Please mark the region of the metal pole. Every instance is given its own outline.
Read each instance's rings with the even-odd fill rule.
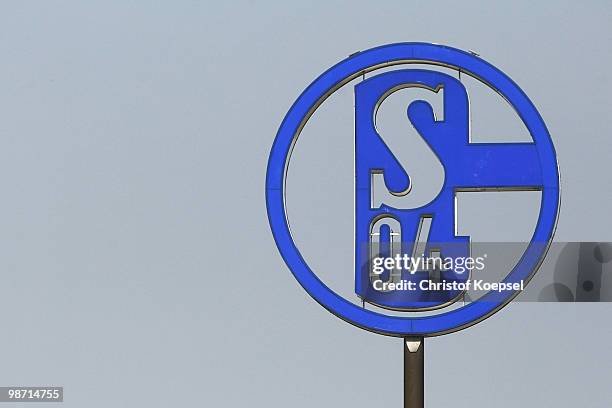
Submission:
[[[412,338],[403,338],[404,358],[404,408],[424,408],[424,339],[421,337],[416,337]]]

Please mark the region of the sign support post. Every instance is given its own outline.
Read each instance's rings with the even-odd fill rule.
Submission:
[[[403,339],[404,359],[404,408],[424,408],[424,338],[420,337],[408,337]]]

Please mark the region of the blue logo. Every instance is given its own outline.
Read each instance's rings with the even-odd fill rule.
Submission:
[[[385,290],[383,285],[410,281],[418,288],[420,282],[435,280],[460,284],[470,277],[456,262],[447,268],[403,268],[374,261],[420,256],[453,260],[469,257],[469,237],[456,235],[455,196],[461,191],[535,190],[541,192],[541,204],[537,224],[530,243],[518,263],[502,281],[510,286],[531,279],[543,258],[554,233],[559,207],[559,179],[555,151],[545,124],[533,104],[517,85],[501,71],[474,55],[450,47],[419,43],[401,43],[379,47],[355,54],[323,73],[297,99],[281,124],[271,151],[267,169],[266,196],[269,220],[276,243],[284,259],[296,278],[314,299],[337,316],[355,325],[374,332],[395,336],[431,336],[457,331],[487,318],[513,299],[519,291],[492,291],[476,301],[445,312],[443,308],[457,300],[463,294],[460,289],[400,291]],[[295,141],[308,118],[329,95],[351,80],[371,71],[373,75],[355,86],[355,292],[363,301],[383,308],[407,312],[441,308],[441,313],[428,316],[394,315],[368,310],[342,298],[321,282],[305,262],[293,241],[287,222],[284,200],[284,183],[290,153]],[[527,143],[474,143],[469,140],[469,104],[466,89],[456,78],[437,71],[404,68],[409,63],[430,64],[452,68],[479,79],[497,92],[511,104],[527,128],[534,142]],[[414,134],[425,142],[426,151],[442,166],[444,176],[438,184],[418,185],[413,182],[401,151],[395,148],[378,119],[386,115],[385,100],[413,88],[439,99],[442,112],[434,112],[432,105],[416,96],[402,113]],[[434,197],[419,201],[422,195],[413,194],[416,189],[435,191]],[[375,69],[402,64],[400,69],[376,74]]]

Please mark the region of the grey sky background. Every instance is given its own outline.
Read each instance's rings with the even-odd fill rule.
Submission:
[[[279,123],[295,98],[322,71],[354,52],[390,42],[427,41],[473,50],[511,76],[536,104],[548,126],[558,152],[562,181],[562,208],[556,237],[558,241],[612,241],[609,209],[612,198],[608,165],[612,146],[609,132],[612,7],[608,2],[299,2],[92,2],[61,1],[55,2],[5,2],[0,5],[0,187],[0,254],[2,323],[0,385],[64,385],[65,407],[268,406],[401,406],[401,341],[357,330],[324,311],[299,287],[276,251],[265,216],[264,181],[267,156]],[[607,406],[612,394],[608,380],[612,374],[610,304],[513,304],[483,323],[459,333],[426,341],[427,406]],[[330,167],[333,181],[347,170],[347,145],[330,137],[325,145],[303,142],[301,163]],[[326,244],[311,239],[328,225],[321,217],[299,231],[314,264],[343,263]],[[314,207],[324,217],[334,207],[350,215],[345,198],[328,184],[321,189]],[[305,194],[296,187],[296,212]]]

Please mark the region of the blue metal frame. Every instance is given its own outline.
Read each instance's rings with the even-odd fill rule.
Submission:
[[[269,157],[266,180],[266,199],[269,221],[275,241],[283,258],[298,281],[315,300],[335,315],[356,326],[381,334],[393,336],[433,336],[453,332],[470,326],[490,316],[509,302],[518,292],[490,292],[478,301],[451,311],[431,316],[419,317],[390,316],[365,309],[339,296],[319,280],[303,259],[290,234],[284,203],[284,187],[286,168],[293,145],[306,121],[318,106],[334,91],[345,83],[365,72],[381,67],[405,63],[422,63],[440,65],[454,68],[477,78],[501,94],[515,109],[529,130],[535,145],[535,155],[529,155],[534,160],[538,160],[542,195],[538,221],[530,243],[520,261],[503,281],[510,283],[529,280],[536,271],[545,254],[555,229],[559,206],[559,178],[555,151],[548,131],[536,108],[520,88],[505,74],[487,62],[469,53],[446,46],[422,43],[399,43],[374,48],[353,55],[326,71],[303,92],[291,107],[280,126]]]

